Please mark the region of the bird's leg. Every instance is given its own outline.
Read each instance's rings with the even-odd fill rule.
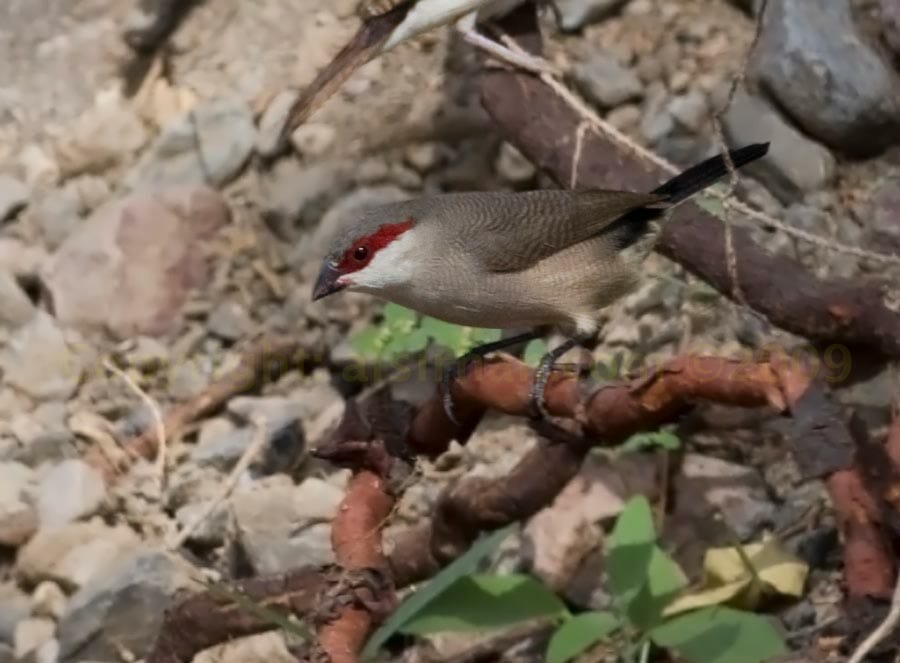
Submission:
[[[452,396],[450,386],[462,367],[463,374],[470,363],[477,358],[481,358],[492,352],[535,339],[540,335],[537,329],[517,335],[477,346],[465,354],[460,360],[450,363],[449,366],[444,367],[440,383],[440,388],[444,410],[448,418],[455,424],[460,425],[453,412]]]
[[[477,31],[476,26],[477,12],[472,12],[460,18],[454,26],[466,42],[499,60],[534,73],[555,73],[542,58],[530,55],[524,52],[518,52],[483,35]]]
[[[542,358],[535,372],[530,391],[529,401],[532,418],[539,419],[546,419],[549,415],[544,404],[544,391],[550,375],[554,368],[556,361],[573,348],[582,344],[588,340],[591,336],[577,336],[567,340],[559,346],[545,354]]]

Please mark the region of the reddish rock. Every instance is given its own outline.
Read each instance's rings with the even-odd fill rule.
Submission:
[[[136,335],[160,335],[171,329],[179,321],[181,309],[192,290],[206,283],[210,272],[203,246],[208,239],[229,220],[230,214],[224,198],[216,191],[204,185],[149,192],[138,192],[100,207],[53,254],[42,274],[54,313],[61,322],[86,329],[104,328],[120,339]]]

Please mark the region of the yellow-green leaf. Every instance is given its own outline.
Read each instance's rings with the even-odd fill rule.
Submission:
[[[560,627],[555,631],[548,644],[546,655],[546,663],[563,663],[580,654],[592,646],[601,641],[621,626],[619,618],[611,612],[585,612],[564,621]]]

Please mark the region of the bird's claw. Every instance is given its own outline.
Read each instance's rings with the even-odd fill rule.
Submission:
[[[465,373],[471,362],[476,356],[468,355],[463,357],[460,361],[452,362],[443,370],[439,386],[444,411],[449,420],[456,426],[461,426],[460,422],[456,417],[454,411],[453,399],[451,388],[453,382],[460,372]]]

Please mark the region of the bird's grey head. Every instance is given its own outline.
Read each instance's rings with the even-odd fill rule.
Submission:
[[[411,277],[410,261],[413,244],[408,232],[416,226],[416,220],[401,202],[378,207],[362,213],[356,223],[352,224],[333,238],[313,289],[312,299],[316,300],[344,289],[380,294],[394,286],[405,284]]]

